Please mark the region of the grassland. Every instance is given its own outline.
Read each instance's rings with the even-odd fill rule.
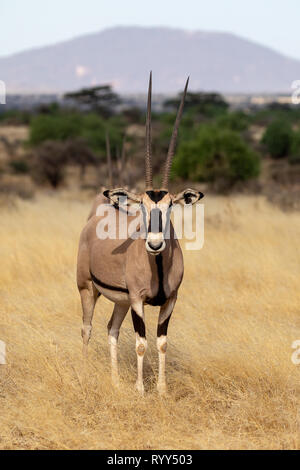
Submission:
[[[156,394],[157,360],[155,341],[157,309],[147,308],[146,317],[149,346],[145,361],[146,396],[142,399],[134,390],[136,367],[133,331],[130,316],[126,318],[120,336],[120,364],[122,383],[119,391],[111,388],[106,327],[113,305],[102,297],[96,307],[88,365],[84,368],[81,355],[81,307],[75,281],[76,254],[79,234],[89,211],[90,203],[62,193],[58,196],[39,196],[33,201],[19,201],[16,207],[1,206],[0,247],[0,339],[7,343],[7,366],[0,366],[0,449],[173,449],[295,449],[300,447],[300,367],[291,363],[292,342],[300,338],[300,213],[283,213],[260,198],[244,197],[220,198],[205,196],[206,223],[204,248],[199,252],[185,252],[185,277],[170,325],[167,359],[168,398],[161,398]]]

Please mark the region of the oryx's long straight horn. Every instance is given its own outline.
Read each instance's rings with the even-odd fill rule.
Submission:
[[[165,168],[162,185],[162,188],[167,189],[168,187],[170,173],[172,162],[174,156],[178,131],[184,107],[184,103],[187,91],[189,81],[189,77],[188,77],[178,110],[170,142],[166,161]]]
[[[110,143],[108,131],[106,131],[106,147],[107,161],[108,173],[109,183],[109,187],[112,188],[113,186],[113,176],[112,169],[111,154]]]
[[[149,84],[148,93],[147,112],[146,121],[146,138],[145,161],[145,179],[146,189],[151,189],[153,184],[152,179],[152,166],[151,137],[151,109],[152,87],[152,72],[150,72]]]

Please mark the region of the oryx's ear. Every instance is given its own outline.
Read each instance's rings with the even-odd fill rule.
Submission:
[[[200,199],[204,197],[204,194],[198,191],[191,189],[186,189],[173,197],[173,203],[184,202],[184,204],[193,204],[200,200]]]
[[[118,188],[116,189],[103,191],[103,195],[111,200],[114,204],[119,205],[128,205],[134,203],[140,203],[142,198],[138,195],[128,191],[126,189],[122,188]]]

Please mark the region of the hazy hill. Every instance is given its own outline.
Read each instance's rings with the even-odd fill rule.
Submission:
[[[117,27],[87,35],[49,46],[23,52],[7,57],[0,58],[0,79],[6,81],[8,92],[52,92],[69,90],[101,83],[111,82],[117,91],[132,93],[146,91],[149,70],[153,69],[154,79],[154,92],[171,93],[178,91],[182,87],[187,75],[191,76],[190,89],[214,90],[228,93],[235,92],[276,92],[289,91],[293,80],[300,78],[300,61],[288,58],[271,49],[228,33],[206,32],[187,32],[179,29],[130,27]]]

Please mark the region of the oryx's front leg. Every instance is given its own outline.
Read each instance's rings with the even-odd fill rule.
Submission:
[[[146,351],[147,347],[147,343],[145,331],[144,312],[144,308],[142,303],[138,303],[133,305],[131,310],[134,329],[136,334],[136,343],[137,365],[137,376],[136,389],[142,394],[144,394],[143,373],[143,363],[144,355]]]
[[[159,373],[157,387],[159,393],[164,394],[167,388],[166,385],[165,367],[167,344],[167,333],[169,321],[175,305],[177,295],[175,295],[166,301],[167,302],[161,307],[159,315],[157,331],[157,346],[159,357]]]
[[[92,283],[93,282],[88,282],[84,288],[80,289],[80,293],[82,306],[83,316],[83,324],[82,328],[81,333],[83,340],[83,353],[84,357],[87,357],[87,350],[89,341],[91,336],[93,315],[96,302],[100,294],[99,293]]]
[[[115,304],[112,316],[107,326],[108,330],[108,337],[110,349],[111,361],[111,368],[112,382],[114,386],[118,386],[119,384],[118,362],[117,353],[117,346],[119,334],[119,330],[127,313],[129,306],[128,304]]]

